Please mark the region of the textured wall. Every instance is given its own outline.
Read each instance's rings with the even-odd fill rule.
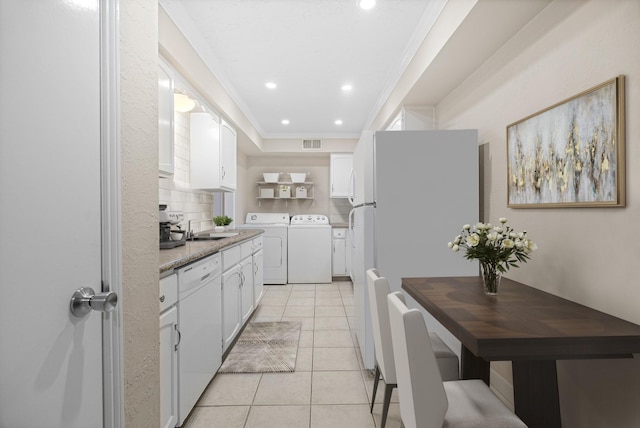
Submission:
[[[123,311],[124,333],[125,425],[129,428],[156,428],[159,424],[159,368],[158,279],[158,123],[157,65],[158,61],[157,0],[120,0],[121,119],[122,173]]]
[[[636,0],[622,0],[611,2],[593,0],[576,2],[554,1],[437,107],[438,129],[478,128],[484,156],[484,220],[495,222],[499,217],[507,217],[516,229],[526,229],[539,248],[530,262],[510,272],[505,276],[624,319],[640,324],[637,265],[640,260],[640,241],[633,238],[640,216],[640,153],[637,142],[640,137],[640,124],[637,119],[640,112],[640,3]],[[627,208],[606,208],[506,209],[506,126],[529,115],[619,75],[626,75]],[[558,371],[563,428],[637,428],[640,424],[640,354],[633,359],[620,360],[566,361],[558,363]],[[509,371],[509,364],[496,364],[498,371]],[[509,380],[510,372],[503,375]]]

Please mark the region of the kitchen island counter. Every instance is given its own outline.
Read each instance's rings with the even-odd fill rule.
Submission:
[[[228,231],[239,233],[235,236],[213,240],[205,240],[187,241],[185,245],[169,249],[161,249],[159,257],[159,271],[161,275],[164,273],[198,260],[209,255],[230,247],[253,238],[265,232],[261,229],[234,229]],[[212,231],[199,232],[199,233],[212,232]]]

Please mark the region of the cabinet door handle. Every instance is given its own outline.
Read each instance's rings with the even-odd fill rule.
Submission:
[[[159,299],[162,304],[165,300],[165,295],[161,295]]]
[[[174,350],[177,351],[178,351],[178,348],[181,341],[181,333],[179,329],[177,323],[175,326],[175,329],[178,334],[178,340],[174,347]]]

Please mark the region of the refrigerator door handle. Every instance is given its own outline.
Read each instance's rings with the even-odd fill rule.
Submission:
[[[348,227],[349,241],[350,243],[352,248],[356,246],[354,246],[353,231],[353,222],[352,220],[354,216],[355,210],[355,208],[350,211],[350,212],[348,216]]]
[[[354,235],[353,230],[354,224],[352,220],[354,217],[355,212],[355,208],[349,212],[348,219],[348,232],[347,230],[348,237],[347,242],[349,242],[351,248],[348,248],[348,250],[351,254],[351,262],[348,267],[349,271],[348,273],[353,283],[354,279],[353,268],[354,267],[353,254],[355,248]]]
[[[355,174],[355,170],[351,168],[350,177],[349,175],[348,194],[348,199],[351,205],[354,205],[355,195],[355,181],[356,179]]]

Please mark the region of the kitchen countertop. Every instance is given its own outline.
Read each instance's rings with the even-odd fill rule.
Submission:
[[[255,237],[263,233],[264,229],[234,229],[227,232],[238,232],[239,234],[232,237],[215,240],[205,240],[187,241],[185,245],[169,249],[160,249],[159,262],[159,270],[160,274],[175,269],[232,246]],[[204,231],[199,233],[209,233],[214,231]]]

